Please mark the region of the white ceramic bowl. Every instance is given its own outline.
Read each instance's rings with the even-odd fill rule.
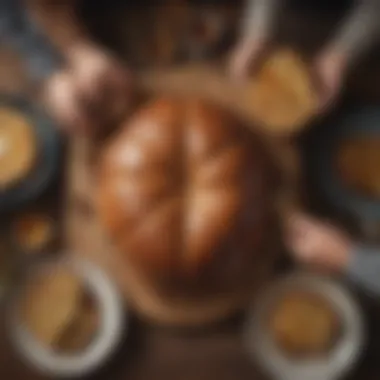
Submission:
[[[83,377],[99,369],[112,355],[122,341],[128,322],[124,311],[123,300],[117,288],[104,272],[94,265],[85,261],[74,259],[67,259],[41,264],[32,270],[29,277],[37,273],[47,272],[63,265],[73,269],[82,279],[97,301],[100,312],[100,328],[91,344],[81,353],[73,355],[65,355],[57,353],[49,348],[42,345],[35,339],[31,335],[22,324],[18,316],[18,309],[23,289],[27,286],[28,279],[24,280],[11,300],[9,312],[9,333],[17,351],[25,361],[41,372],[54,377]]]
[[[308,274],[293,274],[282,279],[273,285],[263,296],[248,317],[244,338],[249,351],[265,371],[275,379],[284,380],[335,380],[347,374],[357,362],[362,351],[365,342],[364,323],[361,311],[348,291],[338,283],[333,280]],[[268,314],[273,304],[290,290],[301,290],[310,290],[314,293],[320,294],[328,300],[340,317],[343,325],[343,333],[332,352],[327,357],[313,360],[296,361],[287,358],[276,345],[262,322]]]

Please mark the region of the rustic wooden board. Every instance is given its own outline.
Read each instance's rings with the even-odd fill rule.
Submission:
[[[145,317],[161,323],[173,325],[195,325],[212,322],[233,312],[248,304],[260,285],[271,279],[275,262],[280,248],[273,236],[268,237],[268,251],[264,256],[272,256],[273,260],[264,260],[251,269],[254,275],[247,286],[241,286],[240,290],[204,300],[171,300],[157,293],[155,289],[145,283],[125,261],[125,257],[115,250],[103,230],[97,218],[93,199],[96,177],[93,158],[96,150],[102,148],[89,138],[77,137],[72,140],[69,156],[68,179],[67,220],[66,218],[69,247],[75,254],[95,261],[108,270],[117,281],[124,292],[130,305]],[[189,66],[181,69],[158,73],[146,73],[141,79],[141,89],[150,94],[159,93],[195,96],[205,98],[230,109],[251,125],[253,121],[248,102],[244,103],[246,86],[238,87],[220,73],[207,66]],[[294,157],[286,140],[280,141],[268,136],[265,131],[261,131],[262,137],[268,145],[268,149],[273,153],[273,160],[281,164],[281,171],[287,173],[286,178],[290,180],[296,172]],[[286,185],[291,189],[290,182]]]

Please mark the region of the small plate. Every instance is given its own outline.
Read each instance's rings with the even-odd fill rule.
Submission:
[[[32,269],[28,278],[33,278],[33,274],[39,274],[53,271],[58,267],[66,266],[82,277],[97,302],[101,316],[100,327],[92,342],[82,353],[69,355],[58,353],[38,342],[26,329],[17,317],[20,297],[29,280],[24,280],[10,301],[10,307],[8,316],[9,330],[12,341],[17,351],[25,361],[38,370],[49,376],[78,378],[91,374],[108,361],[118,348],[126,331],[126,321],[123,305],[123,299],[114,283],[97,267],[86,261],[75,259],[67,259],[38,265],[36,269]]]
[[[50,119],[26,100],[19,98],[10,98],[0,97],[0,106],[12,108],[23,114],[33,122],[30,124],[34,127],[39,147],[39,163],[34,171],[21,183],[3,192],[0,192],[0,212],[8,211],[12,210],[20,205],[37,197],[46,189],[53,179],[59,168],[60,148],[60,137],[56,127]]]
[[[288,276],[280,280],[264,293],[257,306],[249,315],[246,326],[244,339],[249,352],[257,359],[262,368],[276,379],[287,380],[331,380],[339,378],[350,371],[357,362],[362,351],[365,342],[364,325],[362,314],[355,301],[345,289],[333,280],[308,274],[299,273]],[[262,326],[262,322],[270,311],[272,305],[290,290],[301,290],[309,290],[326,298],[335,308],[343,323],[343,333],[335,348],[328,357],[324,359],[301,361],[295,361],[287,358],[276,345],[266,328]]]
[[[351,136],[368,135],[380,135],[380,107],[370,106],[356,106],[346,110],[326,125],[324,126],[321,134],[312,141],[308,155],[310,160],[309,172],[313,173],[318,186],[331,204],[341,210],[349,213],[354,217],[358,218],[362,221],[376,222],[380,221],[380,201],[376,201],[361,195],[345,186],[340,179],[334,168],[334,161],[338,146],[343,139]]]

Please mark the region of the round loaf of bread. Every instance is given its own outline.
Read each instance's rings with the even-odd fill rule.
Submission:
[[[238,289],[246,289],[255,276],[259,277],[262,264],[271,260],[265,245],[272,221],[271,210],[273,203],[273,193],[270,162],[261,144],[231,116],[217,107],[197,100],[181,99],[158,99],[139,110],[110,140],[100,160],[100,169],[97,186],[97,207],[100,220],[108,236],[122,257],[126,266],[133,266],[134,270],[154,287],[158,293],[176,297],[209,297],[216,294],[224,295]]]

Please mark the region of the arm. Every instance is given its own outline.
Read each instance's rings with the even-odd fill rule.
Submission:
[[[76,16],[73,0],[0,0],[0,38],[17,49],[26,62],[32,75],[40,79],[49,77],[42,89],[43,100],[50,112],[56,119],[58,124],[73,131],[95,128],[108,120],[114,120],[122,115],[130,99],[130,78],[128,73],[120,63],[111,56],[92,44]],[[53,45],[57,47],[65,59],[65,67],[52,75],[60,67],[62,62]],[[97,117],[97,113],[92,111],[100,108],[105,111],[104,122]],[[36,26],[41,26],[52,41],[53,46]],[[28,9],[33,17],[33,21],[29,16]]]
[[[31,14],[39,25],[47,32],[51,38],[52,42],[62,53],[66,57],[70,56],[70,52],[80,46],[88,46],[91,39],[79,19],[75,7],[76,0],[66,0],[62,1],[50,0],[28,0],[28,4]]]
[[[350,258],[346,272],[348,279],[355,283],[372,295],[380,296],[380,250],[373,247],[358,246],[350,253]]]
[[[380,13],[380,0],[360,0],[350,12],[339,27],[336,33],[317,57],[315,65],[316,73],[320,83],[320,98],[319,111],[325,112],[335,101],[342,89],[348,72],[355,63],[372,48],[375,43],[379,40],[380,34],[380,23],[377,21]]]
[[[292,218],[287,220],[286,231],[286,243],[291,253],[298,262],[310,266],[337,274],[344,275],[349,280],[373,295],[380,296],[380,248],[376,248],[357,244],[342,230],[326,222],[302,213],[295,213]]]
[[[285,0],[249,0],[243,12],[240,33],[235,51],[233,52],[231,66],[232,75],[238,77],[244,77],[247,73],[248,69],[260,54],[271,37],[273,26]]]
[[[267,39],[271,33],[275,19],[279,12],[284,1],[282,0],[249,0],[244,10],[242,21],[241,36],[240,36],[242,40],[258,39]]]
[[[66,68],[52,77],[46,84],[43,93],[45,103],[51,113],[65,129],[75,132],[88,132],[109,124],[121,117],[129,104],[131,92],[131,78],[128,72],[120,62],[107,51],[93,41],[79,17],[76,7],[77,0],[26,0],[31,14],[35,20],[48,34],[52,42],[62,54],[65,60]],[[95,110],[102,109],[102,118]]]
[[[5,45],[7,44],[11,46],[19,53],[26,63],[26,65],[32,77],[36,79],[42,79],[54,72],[61,63],[60,57],[50,44],[46,37],[38,30],[37,26],[33,23],[29,17],[22,1],[20,0],[0,0],[0,33],[1,43]]]
[[[379,41],[380,35],[380,24],[379,20],[380,12],[380,0],[360,0],[354,7],[340,25],[335,35],[328,43],[324,50],[324,54],[333,54],[345,61],[346,66],[350,66],[363,56],[375,44]]]

